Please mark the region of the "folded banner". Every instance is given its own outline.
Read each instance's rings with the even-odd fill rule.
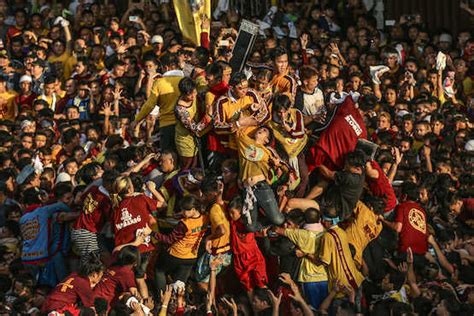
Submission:
[[[210,20],[211,14],[211,0],[174,0],[173,2],[180,29],[183,35],[183,37],[191,41],[196,45],[200,46],[201,23],[203,15],[207,16]]]

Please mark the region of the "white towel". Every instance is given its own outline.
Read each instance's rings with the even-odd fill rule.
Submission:
[[[436,69],[439,70],[444,70],[446,67],[446,55],[440,51],[441,52],[438,52],[436,59]]]
[[[381,83],[380,78],[385,72],[389,71],[389,67],[384,65],[380,65],[376,66],[370,66],[369,70],[370,72],[373,83],[380,85]]]

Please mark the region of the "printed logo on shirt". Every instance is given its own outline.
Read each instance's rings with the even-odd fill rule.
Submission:
[[[93,213],[97,206],[98,206],[98,202],[94,200],[94,199],[91,193],[89,193],[85,199],[84,203],[84,207],[83,209],[85,214],[89,214]]]
[[[264,153],[263,149],[257,147],[253,145],[250,145],[250,146],[246,148],[244,154],[246,159],[252,161],[259,161],[263,159]]]
[[[425,217],[423,213],[419,210],[415,208],[411,208],[409,212],[408,217],[409,222],[412,227],[417,230],[423,233],[424,235],[426,232],[426,226]]]
[[[27,241],[30,240],[34,240],[37,238],[40,231],[40,224],[37,216],[34,219],[25,223],[21,225],[21,234],[23,238],[23,240]]]
[[[141,222],[141,217],[139,214],[138,216],[133,218],[127,208],[123,208],[121,211],[121,222],[116,224],[116,228],[119,230],[124,228],[138,223]]]
[[[60,288],[60,292],[64,293],[67,292],[68,289],[73,289],[74,287],[75,286],[71,284],[74,280],[74,278],[70,278],[65,281],[67,282],[59,283],[58,286],[62,288]]]
[[[362,129],[355,119],[354,119],[352,115],[348,115],[344,117],[346,118],[345,119],[352,128],[358,137],[359,136],[362,134]]]

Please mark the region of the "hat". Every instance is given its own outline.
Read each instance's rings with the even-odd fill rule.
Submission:
[[[164,41],[162,36],[160,35],[154,35],[151,40],[152,45],[153,44],[160,43],[162,44]]]
[[[0,50],[0,58],[8,58],[8,54],[6,50],[2,49],[4,50]]]
[[[43,13],[45,10],[49,10],[51,9],[49,5],[46,4],[46,5],[41,6],[39,10],[39,13]]]
[[[32,82],[32,77],[28,75],[24,75],[20,78],[19,83],[28,82]]]
[[[473,152],[474,150],[474,139],[470,139],[472,140],[467,141],[465,145],[465,150],[471,152]]]
[[[397,113],[397,117],[399,117],[403,118],[405,115],[410,113],[409,111],[405,110],[401,110]]]
[[[65,172],[60,172],[62,173],[59,173],[56,179],[56,185],[57,183],[66,182],[70,182],[71,180],[71,176]]]
[[[20,125],[21,127],[21,129],[23,129],[27,127],[32,124],[33,124],[33,122],[29,120],[23,120]]]
[[[446,33],[442,33],[439,37],[439,42],[445,42],[452,43],[452,36],[450,34]]]
[[[16,178],[16,180],[17,184],[22,185],[27,178],[32,175],[35,171],[34,167],[31,165],[26,165],[18,175]]]

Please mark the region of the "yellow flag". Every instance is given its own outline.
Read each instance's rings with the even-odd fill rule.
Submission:
[[[203,15],[207,16],[210,20],[211,14],[211,0],[174,0],[173,2],[180,29],[183,35],[183,37],[191,41],[198,46],[200,45],[201,23],[201,19]],[[208,29],[203,31],[209,31]]]

